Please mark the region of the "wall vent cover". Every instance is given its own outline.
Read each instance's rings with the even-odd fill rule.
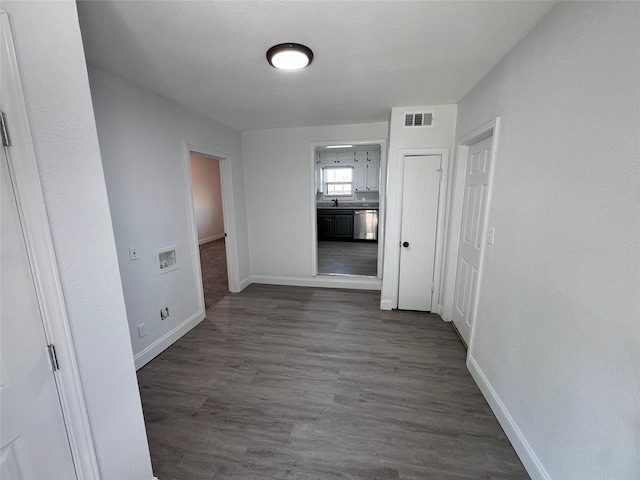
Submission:
[[[412,112],[410,113],[405,113],[404,128],[416,128],[433,127],[433,112]]]

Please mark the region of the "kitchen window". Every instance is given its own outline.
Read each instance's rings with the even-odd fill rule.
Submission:
[[[324,189],[324,195],[333,197],[340,196],[352,196],[354,191],[353,184],[353,167],[326,167],[322,169]]]

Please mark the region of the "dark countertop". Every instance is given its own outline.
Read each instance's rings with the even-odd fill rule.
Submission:
[[[347,209],[370,210],[379,209],[379,202],[366,202],[362,203],[350,202],[339,202],[337,208],[333,202],[317,202],[316,206],[318,210],[319,209]]]

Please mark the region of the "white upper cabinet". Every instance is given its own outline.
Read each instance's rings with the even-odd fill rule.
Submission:
[[[340,166],[348,166],[353,167],[353,171],[354,192],[379,191],[380,165],[380,150],[374,146],[360,146],[353,149],[346,149],[331,151],[320,151],[316,157],[316,191],[320,193],[323,189],[322,186],[321,173],[322,167],[331,165]]]
[[[322,164],[332,164],[337,162],[337,154],[334,152],[320,152],[319,155],[319,163]]]
[[[360,163],[354,166],[354,189],[356,192],[373,191],[379,191],[379,183],[380,163],[373,164],[364,162],[366,163]]]
[[[354,161],[359,163],[363,163],[366,162],[367,158],[367,151],[365,150],[356,150],[354,156]]]
[[[377,163],[371,163],[366,165],[367,169],[367,191],[379,191],[379,182],[380,166],[379,162]]]
[[[380,154],[379,150],[375,150],[371,151],[367,151],[367,161],[371,163],[380,163]]]
[[[354,188],[355,192],[360,192],[367,191],[367,167],[366,163],[361,163],[363,164],[358,164],[354,166]]]
[[[353,163],[354,161],[354,154],[351,150],[347,152],[342,152],[338,153],[337,157],[337,163]]]

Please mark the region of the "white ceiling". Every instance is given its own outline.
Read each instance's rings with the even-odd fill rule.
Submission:
[[[89,62],[163,95],[186,107],[240,130],[283,127],[331,125],[388,121],[391,107],[457,103],[521,39],[539,22],[554,2],[526,1],[330,1],[215,1],[79,1],[78,8],[86,54]],[[270,66],[264,58],[268,47],[285,42],[303,43],[314,51],[314,61],[308,69],[297,72],[280,72]]]

